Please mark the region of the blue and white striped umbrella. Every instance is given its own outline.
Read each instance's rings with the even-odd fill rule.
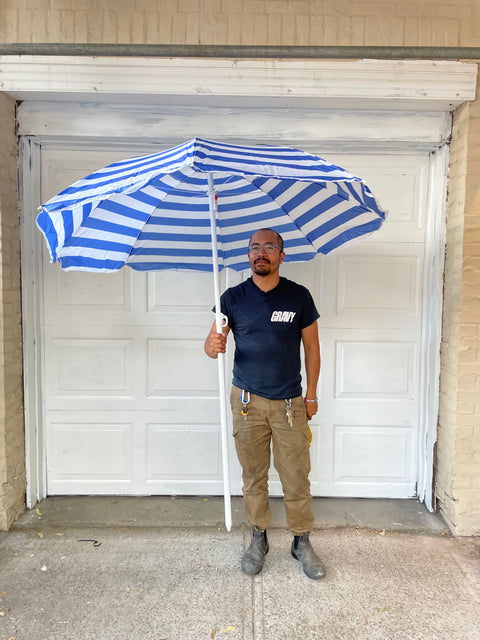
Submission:
[[[37,223],[46,240],[52,261],[59,261],[62,269],[107,272],[117,271],[126,265],[140,271],[175,269],[213,271],[217,331],[222,331],[218,271],[226,266],[240,271],[248,268],[247,243],[252,234],[260,228],[273,228],[283,236],[286,261],[308,261],[320,253],[327,254],[377,230],[383,223],[385,215],[372,193],[361,179],[313,155],[291,148],[275,146],[239,146],[195,138],[170,150],[117,162],[82,179],[48,201],[37,218]],[[218,359],[226,528],[231,529],[224,357],[222,353]]]
[[[127,265],[137,270],[190,269],[212,271],[214,262],[212,254],[208,176],[212,175],[218,211],[216,229],[219,268],[228,267],[238,270],[248,269],[246,249],[249,237],[261,227],[272,227],[283,236],[286,255],[285,261],[308,261],[318,253],[327,254],[377,230],[384,221],[385,214],[364,182],[346,171],[315,156],[292,148],[272,146],[238,146],[195,138],[170,150],[117,162],[82,179],[48,201],[38,217],[37,223],[46,239],[52,261],[58,260],[64,270],[115,271]]]

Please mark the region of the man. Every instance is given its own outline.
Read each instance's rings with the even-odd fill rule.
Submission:
[[[268,500],[268,472],[270,465],[270,441],[273,445],[274,464],[282,483],[288,526],[294,537],[291,550],[293,557],[301,562],[306,575],[314,579],[324,578],[324,566],[312,548],[309,535],[314,523],[309,482],[310,462],[309,446],[310,432],[307,420],[317,413],[316,391],[320,367],[320,354],[317,324],[318,314],[308,289],[279,276],[279,268],[285,257],[282,237],[273,229],[261,229],[252,236],[249,243],[248,254],[252,275],[248,280],[227,290],[221,297],[221,310],[228,320],[222,334],[217,333],[215,321],[204,345],[207,356],[214,358],[226,351],[227,334],[232,330],[235,341],[235,352],[231,398],[233,429],[237,454],[242,467],[244,503],[248,519],[253,528],[252,541],[242,558],[242,571],[251,576],[261,571],[269,546],[266,532],[271,516]],[[305,351],[306,393],[302,399],[300,347],[301,342]]]

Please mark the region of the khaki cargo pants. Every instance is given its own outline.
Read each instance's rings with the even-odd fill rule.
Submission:
[[[296,536],[310,531],[313,527],[314,519],[311,504],[310,483],[308,478],[310,470],[309,438],[310,434],[304,403],[301,396],[292,399],[293,419],[290,426],[286,413],[287,406],[284,400],[271,400],[252,394],[247,407],[248,412],[246,416],[242,415],[243,404],[240,399],[241,390],[233,385],[230,398],[233,417],[233,432],[238,457],[243,473],[243,491],[246,515],[251,525],[263,530],[269,527],[271,515],[268,499],[268,473],[270,465],[270,444],[272,440],[274,465],[279,475],[283,489],[288,528]]]

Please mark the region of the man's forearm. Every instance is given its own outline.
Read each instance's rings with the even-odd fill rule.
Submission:
[[[317,321],[302,330],[302,339],[305,356],[306,379],[307,385],[305,397],[309,400],[314,400],[317,395],[317,387],[320,370],[320,347],[319,343]]]
[[[307,381],[306,390],[306,397],[309,399],[315,399],[317,395],[317,388],[321,363],[319,350],[314,349],[306,350],[305,355],[306,383]]]

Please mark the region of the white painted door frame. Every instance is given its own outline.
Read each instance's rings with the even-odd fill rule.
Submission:
[[[244,61],[222,60],[215,63],[188,59],[166,60],[152,59],[50,58],[23,56],[1,56],[2,90],[20,100],[99,100],[109,103],[144,103],[147,95],[149,103],[160,105],[199,105],[223,104],[226,109],[238,106],[274,109],[296,107],[315,109],[337,107],[375,111],[377,116],[387,109],[419,110],[445,113],[466,100],[474,99],[477,68],[474,64],[424,61]],[[46,495],[45,465],[42,420],[43,412],[39,373],[42,369],[41,322],[43,301],[36,283],[41,275],[41,262],[32,228],[36,206],[35,196],[39,182],[39,139],[24,137],[21,146],[22,249],[22,278],[24,325],[24,362],[27,477],[27,504],[31,506]],[[424,284],[431,293],[426,299],[424,334],[427,356],[423,365],[427,380],[431,381],[425,391],[419,458],[423,460],[418,469],[418,494],[431,509],[432,461],[438,410],[439,347],[441,324],[441,279],[443,275],[444,219],[444,191],[431,201],[431,228],[429,232],[428,264]],[[445,175],[447,151],[444,146],[433,165],[431,181]],[[43,134],[49,129],[33,132],[20,128],[20,133],[26,136]],[[355,140],[351,137],[338,142],[351,145]],[[132,83],[125,83],[125,73],[130,74]],[[141,137],[151,138],[152,131],[144,132]],[[429,140],[425,145],[432,147],[433,141]],[[167,82],[159,81],[162,73]]]
[[[25,424],[26,470],[26,497],[27,507],[31,508],[37,501],[45,497],[47,492],[43,392],[42,386],[43,378],[43,347],[42,342],[43,328],[43,287],[39,286],[43,278],[43,263],[41,257],[41,249],[31,228],[34,223],[34,215],[40,190],[40,146],[35,140],[22,137],[19,152],[20,156],[19,169],[19,186],[22,212],[21,219],[22,320],[23,334],[23,365]]]
[[[40,139],[23,138],[22,143],[22,191],[24,198],[22,269],[24,280],[24,324],[26,415],[28,486],[28,500],[31,507],[37,500],[46,496],[46,485],[43,395],[41,385],[43,377],[43,331],[41,319],[43,311],[42,262],[39,242],[35,240],[34,219],[37,211],[34,203],[38,198],[34,191],[39,188]],[[422,331],[422,378],[430,382],[423,390],[418,442],[417,494],[431,510],[433,463],[433,447],[436,437],[436,426],[438,409],[439,349],[441,322],[441,287],[443,274],[444,232],[444,199],[441,194],[429,200],[428,225],[425,252],[426,256],[423,287],[431,295],[425,296],[424,323]],[[429,177],[431,184],[445,184],[448,150],[445,145],[435,153]]]
[[[434,447],[437,437],[437,427],[439,408],[440,380],[440,351],[442,328],[444,263],[446,239],[446,204],[449,158],[449,146],[444,144],[432,154],[432,160],[429,178],[429,193],[425,263],[424,267],[423,298],[422,357],[420,377],[426,387],[422,389],[423,397],[420,407],[422,412],[420,417],[418,435],[417,496],[421,502],[424,502],[430,511],[434,511],[433,496],[433,479]],[[443,189],[437,189],[432,185],[439,184],[439,176],[443,176]]]

